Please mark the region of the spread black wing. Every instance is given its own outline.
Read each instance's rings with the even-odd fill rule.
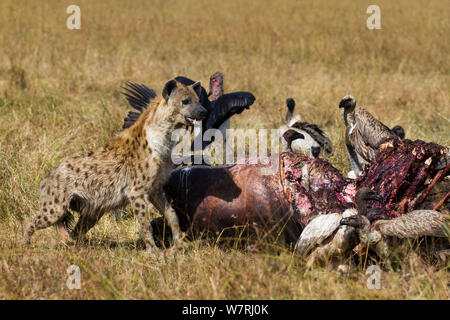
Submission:
[[[139,84],[130,82],[127,82],[125,87],[121,87],[126,91],[122,93],[126,98],[130,105],[139,112],[130,111],[124,121],[122,129],[130,128],[137,120],[142,113],[144,109],[146,109],[152,99],[154,99],[157,95],[154,90],[149,88],[143,84]]]
[[[225,94],[219,97],[218,99],[211,102],[211,109],[208,114],[202,125],[202,129],[203,133],[209,129],[217,129],[228,119],[235,114],[240,114],[246,109],[248,109],[254,103],[255,99],[254,95],[248,92],[232,92],[234,93]],[[191,150],[194,150],[194,146],[199,144],[194,142],[203,137],[199,135],[195,137],[193,144],[192,142]],[[203,149],[215,140],[209,141],[202,141],[202,148]]]
[[[141,113],[133,112],[134,111],[129,111],[127,115],[128,116],[124,118],[124,123],[122,129],[125,129],[131,127],[138,119]]]
[[[248,109],[254,103],[255,99],[254,95],[248,92],[232,92],[234,93],[225,94],[221,96],[216,100],[211,102],[211,110],[204,121],[203,129],[204,131],[208,129],[217,128],[234,114],[239,114],[246,109]]]

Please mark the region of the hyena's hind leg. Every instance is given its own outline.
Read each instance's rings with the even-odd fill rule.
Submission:
[[[74,219],[71,213],[66,209],[65,208],[65,212],[63,218],[56,222],[56,228],[61,237],[64,241],[65,242],[69,240],[70,238],[69,230],[72,224]]]
[[[35,231],[46,228],[57,223],[64,218],[65,210],[62,204],[56,204],[52,201],[50,202],[43,202],[40,209],[39,213],[34,216],[25,226],[23,235],[25,244],[30,244],[31,238]],[[60,229],[61,225],[58,225],[58,231],[62,231]],[[65,232],[62,232],[63,237]]]
[[[71,237],[78,242],[86,240],[86,234],[100,219],[102,215],[101,213],[97,211],[92,209],[87,205],[81,209],[79,219],[76,225],[71,233]]]
[[[57,229],[63,236],[67,236],[67,232],[64,232],[61,227],[61,222],[64,221],[68,204],[67,189],[62,187],[61,180],[61,173],[56,172],[43,179],[40,185],[40,198],[41,206],[39,211],[25,226],[23,236],[24,236],[23,241],[25,244],[29,244],[32,236],[36,230],[44,229],[52,225],[57,224]]]

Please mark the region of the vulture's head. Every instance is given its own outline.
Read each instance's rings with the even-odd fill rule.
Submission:
[[[340,225],[345,225],[350,226],[357,229],[362,229],[369,228],[370,226],[370,222],[367,217],[364,216],[359,214],[354,215],[349,217],[343,218],[340,221]]]
[[[222,73],[218,71],[217,70],[210,78],[208,90],[208,95],[212,95],[211,100],[217,100],[224,92],[223,85],[224,77]]]
[[[358,214],[364,216],[368,218],[370,222],[381,219],[385,219],[385,213],[383,208],[373,208],[367,209],[367,202],[373,200],[371,201],[383,202],[383,197],[379,194],[366,187],[364,187],[359,189],[355,195],[355,202]]]
[[[339,108],[343,108],[350,111],[354,109],[356,105],[356,101],[354,97],[350,95],[347,95],[343,97],[339,104]]]
[[[403,128],[404,127],[398,126],[396,126],[391,129],[391,130],[395,135],[402,139],[406,138],[405,137],[405,132]]]
[[[370,200],[379,201],[379,202],[383,201],[383,197],[381,195],[367,187],[362,187],[364,188],[360,188],[355,195],[355,202],[359,203],[360,202],[365,203]]]
[[[299,153],[307,155],[312,158],[317,158],[321,151],[321,145],[309,134],[305,131],[300,129],[294,128],[289,128],[282,136],[282,140],[283,138],[287,147],[288,151],[295,153]]]
[[[376,245],[381,239],[381,234],[376,231],[371,232],[371,223],[368,218],[362,215],[358,214],[353,216],[347,217],[340,220],[340,225],[344,225],[352,227],[359,230],[359,238],[361,242],[367,245]]]
[[[296,121],[295,123],[291,123],[287,130],[282,133],[283,145],[288,149],[286,151],[305,154],[313,158],[317,158],[322,150],[328,155],[332,153],[332,144],[329,138],[326,137],[321,129],[316,125],[300,121]]]

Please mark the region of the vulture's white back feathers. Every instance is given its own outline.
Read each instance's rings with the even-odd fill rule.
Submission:
[[[341,218],[342,220],[342,215],[338,213],[334,213],[328,214],[319,215],[309,222],[302,232],[298,241],[296,245],[296,251],[301,255],[305,255],[313,248],[317,245],[322,243],[326,239],[332,235],[339,227]]]
[[[351,216],[357,214],[357,210],[354,208],[350,208],[341,213],[335,213],[319,215],[309,222],[302,232],[296,245],[295,250],[301,255],[305,255],[312,249],[316,246],[319,245],[334,233],[340,226],[340,221],[342,218]]]
[[[443,214],[437,211],[429,210],[415,210],[391,220],[380,220],[375,223],[374,229],[378,231],[385,236],[394,236],[400,238],[415,238],[423,236],[444,237],[449,237],[449,231],[448,229],[449,223]]]

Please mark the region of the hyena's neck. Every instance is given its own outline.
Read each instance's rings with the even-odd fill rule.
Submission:
[[[177,129],[177,124],[174,120],[174,116],[169,112],[167,112],[168,106],[167,108],[165,100],[162,100],[160,104],[156,107],[153,115],[146,118],[142,127],[142,134],[141,138],[143,143],[147,142],[152,155],[164,161],[170,161],[171,153],[176,141],[172,141],[172,133]]]

